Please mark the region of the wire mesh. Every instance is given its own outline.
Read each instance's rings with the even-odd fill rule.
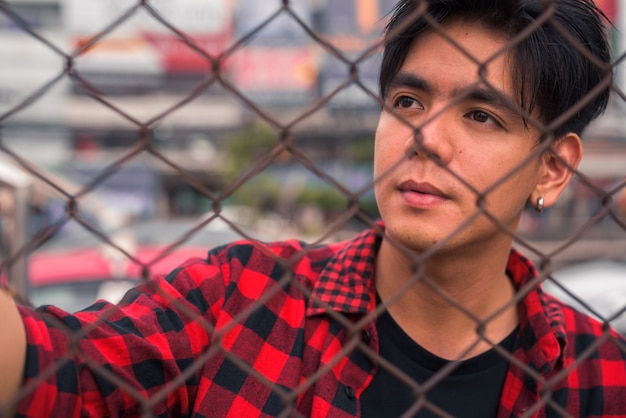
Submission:
[[[378,64],[383,43],[380,24],[363,37],[330,37],[301,15],[295,2],[277,2],[271,13],[224,44],[213,46],[177,20],[165,3],[146,1],[115,2],[117,10],[101,19],[101,29],[94,29],[71,47],[49,37],[21,12],[20,2],[0,1],[0,11],[15,30],[48,55],[49,76],[26,89],[27,93],[0,108],[0,148],[9,163],[33,177],[36,195],[54,196],[64,209],[32,234],[26,244],[5,250],[2,266],[9,288],[19,289],[15,297],[29,306],[32,285],[27,277],[14,277],[10,266],[31,260],[65,229],[77,229],[88,242],[107,252],[109,263],[121,266],[112,276],[130,276],[128,266],[134,270],[134,283],[143,282],[155,299],[166,301],[206,332],[215,342],[179,375],[155,391],[143,392],[82,350],[78,341],[118,313],[111,309],[79,331],[55,320],[56,326],[68,335],[68,350],[63,359],[20,391],[15,402],[56,373],[73,356],[79,356],[98,381],[107,381],[136,402],[135,414],[152,417],[158,404],[170,404],[180,388],[201,371],[209,359],[224,355],[237,369],[271,391],[283,407],[277,416],[303,416],[294,406],[314,385],[321,384],[333,368],[358,352],[386,370],[415,394],[406,417],[423,408],[443,417],[448,414],[429,400],[428,393],[459,366],[459,361],[452,361],[422,384],[377,353],[361,336],[373,322],[418,282],[431,288],[444,302],[466,315],[476,326],[476,338],[459,357],[486,343],[544,390],[528,417],[544,407],[564,416],[568,415],[552,398],[552,388],[591,355],[595,346],[614,338],[607,327],[604,334],[570,366],[549,380],[489,339],[484,329],[512,306],[519,303],[541,282],[555,285],[607,324],[618,324],[626,309],[626,300],[619,300],[619,309],[607,316],[553,277],[554,270],[594,249],[613,259],[626,256],[625,184],[623,165],[606,185],[580,168],[568,167],[574,174],[574,186],[591,196],[596,207],[575,224],[561,227],[562,236],[552,241],[537,239],[538,234],[554,231],[544,225],[530,233],[513,229],[489,210],[488,199],[542,154],[551,153],[554,128],[575,115],[603,89],[610,85],[614,98],[609,110],[623,106],[625,96],[608,72],[602,82],[581,101],[545,126],[508,98],[500,98],[544,138],[534,152],[483,190],[441,161],[428,147],[422,133],[455,104],[467,99],[472,91],[463,91],[438,113],[417,125],[378,95],[377,88],[361,76]],[[349,336],[325,366],[313,371],[294,388],[276,385],[265,373],[221,344],[232,330],[245,323],[286,288],[293,287],[309,298],[313,294],[291,271],[319,243],[337,242],[364,228],[377,227],[377,212],[369,207],[374,187],[410,157],[410,153],[430,154],[440,168],[475,195],[476,209],[441,242],[417,256],[398,242],[391,245],[414,260],[414,272],[387,301],[357,321],[328,308],[322,301],[314,300]],[[310,241],[299,253],[275,260],[283,272],[279,281],[259,295],[256,302],[218,327],[150,280],[161,272],[156,267],[167,258],[181,264],[184,251],[202,232],[224,224],[228,239],[244,238],[268,254],[272,253],[261,242],[296,235]],[[487,219],[539,264],[539,275],[503,306],[483,319],[424,274],[424,262],[462,234],[479,219]],[[69,86],[74,101],[85,109],[100,108],[98,115],[124,129],[125,135],[113,152],[101,152],[107,162],[80,183],[71,183],[9,140],[10,130],[30,108],[54,94],[55,89]],[[173,232],[163,232],[168,240],[147,256],[138,256],[136,241],[125,239],[124,230],[133,225],[132,217],[110,218],[113,208],[96,197],[107,182],[136,163],[156,167],[177,183],[173,190],[184,188],[205,206],[207,214]],[[121,94],[88,71],[87,61],[103,50],[140,19],[156,27],[203,70],[170,82],[176,93],[161,101],[162,91],[148,91],[141,102],[124,101]],[[235,68],[258,65],[250,51],[264,48],[277,54],[264,64],[280,67],[279,46],[288,42],[279,36],[263,44],[259,39],[271,32],[277,21],[288,22],[300,35],[291,47],[304,57],[297,69],[305,84],[312,78],[311,57],[338,63],[340,78],[323,89],[306,87],[299,103],[280,107],[254,89],[254,75],[231,72]],[[384,172],[355,184],[324,165],[325,152],[345,155],[359,150],[340,138],[358,132],[350,141],[371,151],[376,120],[371,108],[391,114],[409,135],[412,147]],[[173,124],[188,122],[203,129],[212,129],[229,117],[225,109],[235,107],[243,116],[244,133],[238,137],[229,132],[220,147],[237,147],[244,158],[227,160],[206,151],[206,145],[196,151],[178,152],[176,144],[165,147],[160,139]],[[490,86],[487,68],[495,60],[542,25],[550,25],[572,44],[578,43],[567,30],[554,21],[551,2],[546,2],[545,12],[486,62],[467,55],[478,67],[474,86]],[[268,204],[271,192],[279,195],[271,202],[283,216],[299,208],[300,223],[262,219],[257,230],[248,226],[249,217],[233,216],[230,202],[248,198],[261,207]],[[311,181],[333,191],[311,197],[332,200],[320,220],[319,213],[305,210],[312,204],[295,205],[293,197]],[[461,51],[462,45],[447,35],[445,28],[419,6],[412,17],[427,19],[432,29]],[[370,105],[370,112],[351,112],[343,107],[348,94],[357,94]],[[286,161],[308,174],[294,181],[289,171],[279,171]],[[264,174],[278,167],[279,180],[270,187],[263,187]],[[581,54],[598,67],[605,67],[582,45],[576,46]],[[522,217],[528,226],[540,222],[529,209]],[[10,198],[3,198],[3,218],[10,219]],[[85,158],[86,167],[93,152],[88,146],[76,158]],[[402,32],[403,26],[386,36],[390,39]],[[107,226],[98,221],[103,217],[112,221]],[[622,57],[616,57],[612,65],[618,67]],[[67,128],[65,121],[56,120],[56,125]],[[272,73],[272,68],[254,70]],[[345,49],[352,42],[358,47]]]

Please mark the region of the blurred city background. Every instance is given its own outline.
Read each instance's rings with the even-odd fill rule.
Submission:
[[[277,0],[151,0],[145,8],[135,0],[0,0],[0,165],[1,251],[3,271],[35,303],[67,301],[89,302],[96,288],[100,295],[111,295],[143,276],[167,272],[187,257],[204,255],[208,248],[246,235],[266,241],[294,237],[313,242],[349,237],[377,217],[372,186],[373,135],[378,118],[377,85],[380,35],[394,0],[297,0],[287,4]],[[610,285],[624,290],[613,294],[618,307],[626,306],[626,102],[626,65],[617,63],[614,99],[605,115],[584,134],[585,156],[576,178],[558,204],[537,217],[530,207],[522,221],[518,243],[531,259],[565,273],[580,272],[585,262],[587,277],[617,277]],[[616,0],[598,2],[615,25],[611,32],[616,58],[623,54],[626,39],[626,5]]]

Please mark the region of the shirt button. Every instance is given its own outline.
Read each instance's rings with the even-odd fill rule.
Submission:
[[[349,386],[348,386],[346,387],[345,388],[345,392],[348,397],[348,398],[353,399],[355,395],[353,388]]]
[[[371,340],[371,334],[368,330],[364,330],[362,336],[362,341],[366,343],[367,344],[369,344]]]

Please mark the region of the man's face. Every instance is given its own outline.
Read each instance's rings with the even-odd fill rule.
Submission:
[[[444,250],[464,249],[469,250],[503,245],[511,242],[484,214],[469,222],[478,212],[476,191],[486,194],[484,207],[490,214],[512,230],[516,229],[522,210],[540,175],[542,159],[533,153],[538,137],[538,130],[524,124],[522,117],[499,99],[499,95],[507,97],[514,104],[519,94],[514,92],[506,53],[494,56],[507,42],[502,36],[477,24],[454,20],[444,26],[447,32],[476,62],[435,32],[426,32],[415,41],[400,71],[391,82],[385,102],[396,114],[383,110],[376,134],[374,173],[376,179],[375,190],[379,209],[390,236],[416,251],[422,251],[445,239],[462,225],[467,225],[443,246]],[[416,149],[414,131],[409,125],[421,128],[423,144],[438,161],[429,158],[426,151],[410,152]],[[484,76],[490,87],[479,79],[479,64],[489,59]]]

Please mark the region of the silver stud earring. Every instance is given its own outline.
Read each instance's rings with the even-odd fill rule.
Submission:
[[[537,213],[542,213],[544,209],[544,198],[542,197],[538,197],[537,200],[535,209]]]

